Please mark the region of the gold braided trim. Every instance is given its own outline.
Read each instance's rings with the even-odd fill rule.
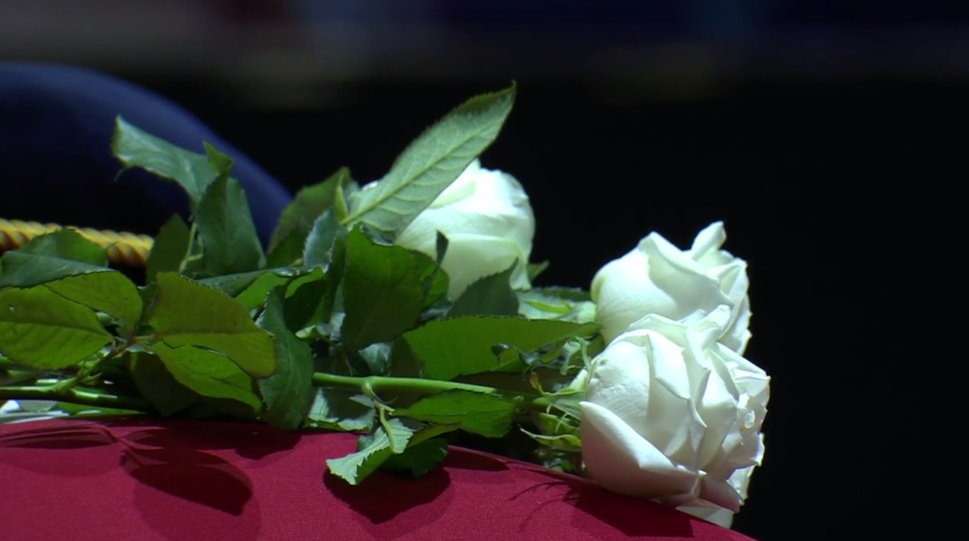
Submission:
[[[102,248],[106,248],[109,261],[114,264],[121,264],[129,266],[140,267],[145,265],[153,245],[153,237],[126,232],[104,231],[88,228],[66,227],[77,232]],[[16,249],[35,237],[64,228],[60,225],[50,223],[28,222],[17,220],[7,220],[0,218],[0,252]]]

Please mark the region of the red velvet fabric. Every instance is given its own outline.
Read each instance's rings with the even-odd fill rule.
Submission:
[[[357,488],[325,473],[325,459],[339,457],[355,449],[355,437],[345,434],[296,434],[252,424],[131,419],[106,421],[62,420],[0,425],[0,539],[22,541],[69,539],[73,541],[160,541],[343,540],[446,541],[557,540],[751,541],[747,537],[659,505],[606,492],[585,480],[496,456],[454,448],[443,466],[417,481],[379,471]]]

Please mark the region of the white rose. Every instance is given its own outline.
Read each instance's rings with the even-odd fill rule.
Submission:
[[[716,506],[699,506],[688,505],[677,508],[681,511],[690,514],[726,528],[730,528],[734,517],[734,513],[726,509]],[[739,469],[732,475],[728,481],[732,488],[738,492],[743,500],[747,500],[748,490],[751,475],[756,466],[750,466],[750,467]]]
[[[634,250],[602,267],[594,278],[591,289],[592,298],[596,302],[598,322],[602,325],[603,338],[609,343],[632,323],[651,313],[686,323],[696,321],[720,305],[726,305],[732,308],[730,323],[720,341],[735,351],[742,354],[750,337],[748,327],[750,316],[746,262],[720,249],[726,239],[723,222],[715,222],[700,232],[689,251],[681,251],[656,232],[645,237]]]
[[[670,505],[715,505],[736,513],[745,496],[729,483],[736,471],[760,464],[765,447],[760,433],[769,396],[769,378],[764,371],[716,340],[730,322],[731,309],[722,304],[700,320],[688,325],[652,314],[635,323],[592,361],[587,377],[586,400],[582,402],[581,438],[587,474],[603,487],[624,494],[657,499]]]
[[[436,257],[436,231],[443,233],[449,240],[448,250],[441,266],[450,279],[449,295],[454,300],[472,283],[480,278],[506,270],[517,260],[518,264],[511,278],[512,287],[525,290],[530,287],[526,266],[530,256],[535,229],[535,219],[528,197],[519,182],[508,173],[483,169],[478,160],[474,160],[452,184],[396,238],[397,245]]]

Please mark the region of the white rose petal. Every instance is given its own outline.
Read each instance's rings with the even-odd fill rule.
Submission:
[[[697,321],[720,305],[731,307],[730,322],[719,341],[742,354],[750,337],[748,328],[750,316],[749,300],[747,293],[749,284],[745,262],[720,249],[727,238],[722,222],[716,222],[699,232],[690,251],[681,251],[658,233],[652,233],[642,240],[636,248],[624,256],[605,265],[595,276],[591,288],[592,298],[596,301],[598,322],[603,326],[602,333],[607,343],[626,330],[629,325],[647,315],[654,314],[684,323]]]
[[[730,528],[734,517],[735,513],[731,511],[717,506],[701,505],[685,505],[678,508],[679,510],[692,515],[698,517],[725,528]],[[755,466],[751,466],[736,471],[728,481],[730,485],[743,499],[747,498],[750,479]]]
[[[698,487],[698,474],[671,460],[658,449],[643,438],[617,415],[602,406],[589,402],[581,402],[583,419],[580,429],[583,446],[583,460],[590,475],[598,483],[615,492],[640,497],[657,498],[694,492]]]
[[[449,296],[454,300],[473,282],[483,277],[507,270],[517,259],[519,263],[512,276],[512,284],[517,290],[530,288],[526,266],[530,256],[535,230],[535,219],[528,197],[519,182],[509,174],[482,168],[476,159],[454,182],[397,237],[396,244],[435,257],[437,230],[449,238],[448,251],[442,265],[450,280]]]
[[[607,489],[626,494],[657,499],[669,504],[694,508],[715,506],[736,513],[746,496],[746,482],[751,468],[761,462],[764,450],[761,429],[769,396],[769,376],[761,369],[716,340],[732,322],[730,306],[721,305],[699,320],[686,324],[653,314],[635,322],[592,361],[590,370],[575,385],[585,385],[581,431],[583,459],[588,475]],[[746,478],[741,479],[736,472],[747,469]]]

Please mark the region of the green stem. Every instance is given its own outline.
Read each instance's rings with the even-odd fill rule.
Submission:
[[[47,400],[101,408],[107,408],[123,410],[150,411],[151,407],[149,403],[140,397],[111,395],[77,389],[69,389],[59,393],[51,386],[38,387],[34,386],[19,386],[15,387],[0,387],[0,403],[9,400]]]
[[[61,380],[49,387],[51,393],[58,396],[66,394],[66,392],[80,383],[81,379],[80,377],[73,377]]]
[[[374,376],[362,377],[344,376],[318,372],[313,374],[313,384],[319,386],[355,390],[368,395],[389,395],[401,393],[412,393],[422,395],[429,395],[442,392],[458,390],[495,395],[505,400],[517,403],[523,408],[537,410],[543,410],[549,406],[549,401],[540,395],[529,393],[513,393],[492,387],[470,384],[414,378],[384,377]]]

